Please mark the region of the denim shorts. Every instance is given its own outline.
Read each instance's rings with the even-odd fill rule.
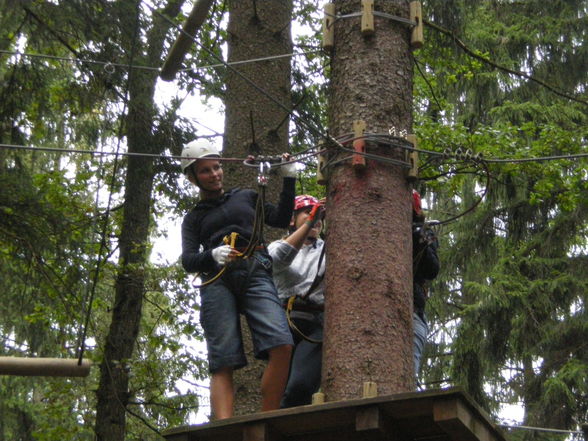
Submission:
[[[224,367],[241,368],[247,364],[242,339],[240,324],[240,314],[245,315],[253,340],[254,356],[259,359],[267,359],[269,350],[280,345],[292,345],[293,341],[284,311],[272,278],[271,267],[271,259],[266,253],[257,252],[248,259],[237,261],[229,265],[221,278],[211,284],[201,288],[201,304],[200,319],[204,332],[208,351],[209,371],[213,373]]]

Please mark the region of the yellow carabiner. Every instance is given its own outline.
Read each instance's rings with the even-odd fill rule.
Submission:
[[[235,232],[231,232],[229,237],[229,235],[228,235],[223,238],[223,243],[227,244],[231,246],[231,248],[235,249],[236,241],[239,235],[239,233]],[[244,253],[240,252],[236,255],[239,257],[243,255],[243,254]]]

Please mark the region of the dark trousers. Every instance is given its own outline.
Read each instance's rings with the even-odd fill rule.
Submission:
[[[295,342],[288,381],[284,395],[281,404],[282,409],[302,405],[311,404],[312,395],[317,392],[320,386],[321,377],[322,355],[322,344],[318,344],[310,342],[301,337],[295,330],[291,330]],[[315,319],[311,320],[296,318],[291,318],[298,329],[305,335],[315,340],[322,340],[323,334],[323,312],[319,313],[313,313]]]

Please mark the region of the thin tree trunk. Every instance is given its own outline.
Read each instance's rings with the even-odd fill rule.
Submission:
[[[361,173],[356,173],[348,160],[330,169],[327,200],[327,221],[326,322],[323,352],[322,388],[328,401],[361,397],[363,382],[376,382],[379,395],[414,390],[414,373],[412,351],[412,288],[410,191],[403,168],[367,158],[367,168]],[[387,133],[390,128],[411,132],[412,86],[412,66],[409,51],[407,28],[388,19],[375,17],[375,33],[369,38],[361,34],[360,18],[340,19],[335,24],[335,46],[332,56],[332,71],[329,109],[330,133],[336,136],[353,132],[353,120],[365,120],[367,133]],[[400,0],[375,1],[375,10],[397,16],[408,18],[408,3]],[[368,145],[368,152],[404,161],[404,151],[388,146]],[[335,1],[337,14],[349,14],[362,10],[359,1]]]
[[[119,238],[119,265],[116,282],[112,319],[106,341],[100,371],[100,382],[97,392],[96,436],[98,441],[124,441],[127,407],[130,395],[129,386],[130,366],[141,319],[145,277],[145,267],[148,256],[149,230],[151,214],[152,189],[155,172],[152,157],[130,156],[128,160],[125,187],[124,208],[122,226]],[[155,109],[153,97],[158,73],[132,70],[129,73],[129,95],[126,131],[129,152],[136,152],[153,154],[162,152],[165,146],[156,143],[153,132]],[[122,27],[129,32],[127,47],[135,62],[141,60],[146,65],[154,65],[160,62],[163,48],[163,37],[170,25],[165,21],[156,19],[148,38],[148,56],[141,55],[141,40],[131,41],[140,34],[129,31],[139,25],[134,13],[121,18]],[[163,13],[172,17],[178,14],[183,0],[170,1]],[[137,10],[129,7],[129,12]]]
[[[278,58],[273,60],[238,65],[234,68],[239,72],[228,70],[227,81],[224,151],[225,156],[274,155],[288,151],[288,113],[271,99],[240,76],[239,73],[251,80],[285,107],[289,108],[291,101],[290,93],[291,81],[290,58]],[[233,0],[229,2],[230,17],[228,27],[228,61],[231,62],[291,53],[292,47],[290,28],[292,9],[292,0]],[[242,319],[242,331],[249,365],[235,373],[236,406],[235,414],[253,413],[259,410],[260,396],[260,382],[264,364],[254,359],[249,330]],[[225,174],[225,185],[256,188],[257,170],[245,168],[240,164],[224,164]],[[279,173],[272,172],[267,188],[267,200],[276,201],[282,182]],[[283,233],[269,230],[264,235],[268,242]]]

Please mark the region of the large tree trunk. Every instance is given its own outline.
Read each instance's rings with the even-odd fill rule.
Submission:
[[[328,183],[327,220],[326,322],[323,351],[322,388],[328,401],[357,398],[361,395],[362,384],[368,381],[376,383],[379,395],[414,390],[414,374],[412,352],[412,285],[410,195],[404,170],[400,167],[369,159],[364,173],[356,173],[348,160],[332,168]],[[411,133],[412,73],[407,28],[393,21],[375,16],[375,34],[367,38],[361,34],[360,18],[340,19],[335,24],[335,45],[332,57],[332,71],[329,109],[330,133],[336,136],[352,132],[354,120],[365,120],[367,133],[387,133],[391,127]],[[402,17],[408,17],[408,3],[400,0],[375,1],[375,10]],[[368,145],[368,152],[404,161],[404,151],[386,146]],[[340,0],[335,2],[338,15],[358,12],[361,8],[359,1]]]
[[[100,383],[97,391],[96,438],[101,441],[123,441],[125,437],[126,414],[129,397],[129,370],[128,361],[132,358],[141,318],[145,278],[144,270],[148,256],[149,231],[153,181],[155,174],[153,157],[129,156],[125,184],[125,194],[122,226],[119,238],[119,265],[116,283],[112,319],[106,341],[100,371]],[[153,133],[155,109],[153,97],[158,73],[133,70],[129,72],[129,91],[128,112],[126,120],[126,132],[129,152],[160,154],[165,146],[155,142]],[[133,4],[127,3],[129,15],[121,17],[121,26],[128,32],[125,46],[130,54],[134,55],[133,64],[155,65],[160,64],[163,47],[163,38],[170,25],[164,20],[156,19],[148,37],[148,55],[141,54],[141,40],[133,42],[131,38],[139,38],[139,33],[132,33],[138,23]],[[173,17],[178,14],[183,0],[170,1],[163,13]]]
[[[224,155],[228,157],[244,157],[249,154],[260,155],[275,155],[288,150],[288,114],[276,101],[289,109],[291,102],[290,92],[291,82],[290,58],[279,58],[274,60],[236,65],[227,75],[227,88],[224,148]],[[230,16],[228,27],[228,61],[232,62],[292,53],[291,30],[292,0],[230,0],[229,5]],[[235,377],[236,395],[236,414],[252,413],[259,410],[260,396],[259,390],[263,364],[253,358],[251,340],[248,328],[242,325],[243,334],[249,365],[238,371]],[[246,169],[240,164],[225,164],[225,186],[256,187],[257,170]],[[281,176],[273,172],[267,188],[267,200],[276,202],[281,186]],[[238,74],[242,74],[269,94],[270,99]],[[266,230],[265,238],[268,242],[279,233]]]

